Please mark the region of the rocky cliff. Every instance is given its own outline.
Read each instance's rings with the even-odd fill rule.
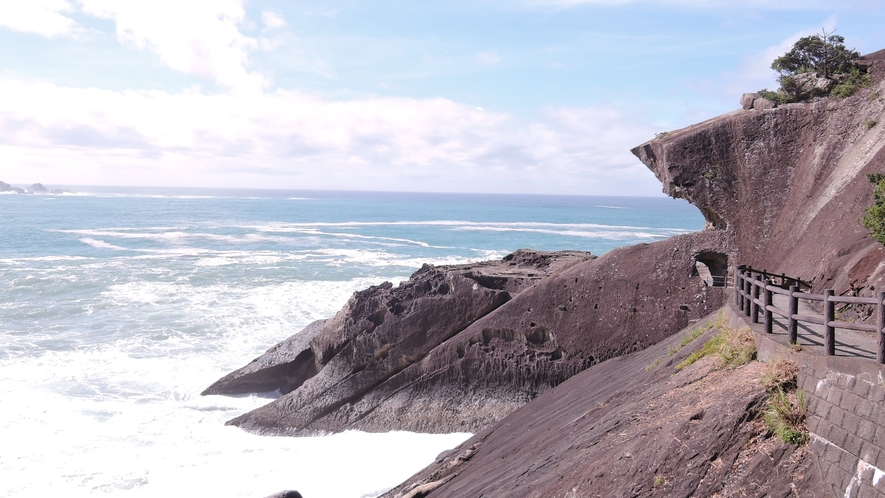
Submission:
[[[371,431],[406,430],[431,432],[476,431],[489,426],[544,391],[593,364],[651,345],[722,304],[722,289],[708,287],[694,273],[694,254],[722,244],[718,233],[709,233],[671,238],[663,243],[622,248],[596,258],[587,253],[519,251],[497,262],[437,267],[425,266],[397,288],[387,283],[356,293],[334,318],[313,324],[249,364],[214,383],[203,394],[231,394],[279,389],[285,394],[273,402],[233,420],[229,423],[258,433],[297,434],[355,429]]]
[[[770,109],[739,110],[668,134],[634,148],[633,153],[655,173],[669,196],[686,199],[700,209],[707,221],[707,228],[727,233],[729,260],[799,277],[811,283],[814,289],[835,288],[837,294],[868,295],[883,285],[885,252],[857,222],[871,203],[873,189],[865,174],[885,171],[885,50],[866,56],[874,84],[848,98],[819,98],[812,102],[789,104]]]
[[[717,372],[702,363],[678,373],[672,366],[704,341],[700,339],[674,354],[681,343],[677,335],[641,352],[613,359],[583,371],[441,457],[385,497],[449,496],[832,496],[808,449],[776,442],[759,427],[759,404],[765,395],[759,382],[761,364],[753,362],[732,372]],[[717,232],[721,245],[710,250],[737,262],[801,277],[816,289],[835,288],[841,294],[869,295],[882,285],[885,252],[857,222],[874,197],[866,173],[885,172],[885,100],[885,51],[867,55],[875,85],[847,99],[831,98],[767,109],[743,109],[659,137],[632,150],[660,179],[667,194],[687,199],[700,208],[708,223],[700,238]],[[842,310],[864,320],[864,310]]]
[[[390,498],[443,497],[691,497],[758,497],[823,496],[823,484],[808,453],[770,436],[761,421],[766,392],[760,380],[766,370],[764,364],[754,361],[733,370],[722,368],[719,358],[707,357],[682,370],[676,367],[722,328],[724,323],[714,315],[679,334],[637,353],[613,359],[583,371],[452,450],[441,454],[434,463],[383,496]],[[698,337],[692,332],[709,329]]]
[[[715,274],[724,274],[729,266],[740,263],[801,277],[816,289],[835,287],[840,294],[868,295],[883,284],[885,252],[857,222],[873,197],[866,173],[885,172],[885,51],[867,56],[875,84],[848,98],[830,98],[767,109],[740,110],[658,137],[632,150],[661,181],[667,194],[689,200],[701,210],[708,224],[702,232],[615,250],[595,259],[584,254],[519,252],[499,262],[453,267],[424,267],[401,286],[381,285],[356,294],[335,318],[313,325],[207,389],[206,395],[281,389],[283,397],[230,422],[254,432],[288,434],[357,429],[370,431],[411,430],[434,432],[482,430],[561,382],[597,363],[653,345],[722,305],[724,293],[699,278],[695,263],[702,262]],[[855,310],[859,320],[866,316],[865,310]]]

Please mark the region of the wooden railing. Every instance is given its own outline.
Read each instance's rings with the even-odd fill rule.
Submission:
[[[737,267],[734,274],[735,296],[736,304],[741,311],[755,323],[759,323],[759,316],[761,311],[766,334],[772,333],[774,313],[787,319],[787,328],[790,344],[798,343],[798,326],[801,321],[825,326],[824,344],[826,355],[835,355],[835,329],[845,329],[868,332],[875,332],[877,336],[876,358],[879,363],[885,363],[885,291],[880,291],[875,298],[835,296],[833,289],[827,289],[824,294],[814,294],[802,292],[801,288],[811,288],[807,284],[795,278],[755,270],[751,267],[742,265]],[[836,320],[835,311],[836,304],[860,304],[875,306],[876,324],[855,323]],[[799,299],[811,302],[824,302],[825,315],[799,315]],[[777,308],[773,303],[773,294],[788,296],[788,309]]]

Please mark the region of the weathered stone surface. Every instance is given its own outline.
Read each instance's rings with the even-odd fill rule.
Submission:
[[[837,82],[832,79],[818,76],[812,72],[794,75],[784,79],[781,84],[782,88],[799,100],[804,100],[815,97],[820,97],[828,95]]]
[[[225,376],[214,383],[201,393],[202,395],[215,394],[233,394],[267,392],[279,390],[283,393],[287,393],[298,387],[306,379],[316,374],[320,368],[309,343],[322,330],[327,320],[317,320],[306,327],[299,333],[276,345],[247,365]]]
[[[235,419],[230,422],[253,432],[295,434],[305,432],[357,429],[370,431],[409,430],[428,432],[474,431],[488,426],[541,393],[594,363],[649,346],[721,305],[723,290],[706,286],[694,273],[696,254],[726,244],[723,234],[713,231],[614,250],[597,259],[580,261],[552,272],[493,311],[481,314],[467,309],[454,313],[444,307],[444,301],[432,301],[415,310],[415,323],[399,323],[382,334],[355,334],[348,346],[320,361],[320,373],[304,382],[302,386],[270,404]],[[421,269],[404,287],[418,288],[426,273],[447,274],[455,268]],[[314,352],[325,350],[324,343],[340,333],[324,332],[311,341]],[[349,319],[355,306],[349,303],[330,323]],[[428,333],[429,326],[447,327],[445,333]],[[494,278],[483,279],[490,286]]]
[[[753,101],[753,108],[757,110],[762,110],[773,109],[778,105],[774,101],[761,97],[758,98]]]
[[[733,244],[728,253],[729,259],[778,273],[784,272],[810,282],[815,290],[835,288],[836,294],[869,295],[885,284],[885,250],[857,223],[873,199],[873,189],[865,174],[885,171],[885,132],[876,128],[866,130],[865,120],[880,117],[885,110],[885,100],[868,98],[871,92],[885,93],[885,50],[867,56],[874,85],[847,99],[832,97],[812,103],[789,104],[765,113],[735,111],[663,136],[636,147],[633,151],[656,175],[670,196],[686,199],[700,209],[710,227],[727,231]]]
[[[746,110],[752,109],[755,99],[761,98],[761,95],[757,93],[744,93],[741,98],[740,103],[743,109]]]
[[[807,453],[794,453],[796,447],[768,438],[759,422],[765,391],[758,379],[765,366],[755,361],[735,371],[715,370],[716,360],[709,357],[677,373],[674,367],[713,334],[709,332],[671,356],[683,334],[673,337],[642,351],[603,362],[576,375],[453,450],[440,455],[436,462],[385,495],[389,498],[411,496],[423,486],[429,486],[429,492],[418,496],[473,496],[496,497],[525,496],[594,496],[617,497],[654,496],[786,496],[814,496],[822,484]]]

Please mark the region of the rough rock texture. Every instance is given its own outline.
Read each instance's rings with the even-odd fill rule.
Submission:
[[[873,188],[865,174],[885,171],[885,126],[866,127],[867,120],[885,121],[885,50],[866,56],[875,85],[845,99],[832,97],[811,103],[789,104],[761,112],[740,110],[664,135],[632,150],[656,175],[670,196],[686,199],[701,209],[709,227],[725,231],[729,237],[729,260],[799,277],[812,283],[815,290],[834,287],[838,294],[871,295],[874,289],[883,286],[885,250],[857,223],[873,200]]]
[[[345,308],[319,330],[309,328],[310,340],[295,336],[248,366],[210,387],[206,393],[238,393],[251,389],[243,387],[254,382],[256,390],[292,390],[274,402],[232,420],[232,424],[254,432],[292,434],[359,429],[369,431],[410,430],[429,432],[475,431],[490,425],[541,393],[594,363],[652,345],[722,304],[722,289],[707,287],[695,272],[695,255],[726,243],[719,232],[712,231],[614,250],[594,260],[586,253],[541,253],[521,250],[499,262],[437,268],[426,266],[397,288],[387,284],[356,293]],[[264,373],[261,369],[276,369],[278,375]]]
[[[610,360],[576,375],[453,450],[440,455],[436,462],[383,496],[390,498],[425,496],[542,497],[729,496],[827,496],[808,452],[770,438],[759,421],[766,393],[759,380],[765,365],[755,361],[734,371],[718,369],[718,357],[705,358],[677,374],[675,366],[716,332],[711,330],[674,354],[670,353],[691,329],[643,351]]]
[[[885,252],[857,222],[873,197],[865,173],[885,172],[885,126],[866,127],[867,120],[885,121],[885,50],[866,57],[875,85],[847,99],[832,98],[762,110],[740,110],[663,135],[632,150],[664,184],[664,192],[696,204],[708,222],[704,232],[618,249],[592,260],[580,255],[520,252],[502,261],[463,267],[424,267],[402,286],[381,285],[356,294],[335,318],[309,329],[305,338],[294,337],[245,368],[212,386],[207,392],[224,393],[277,389],[288,394],[230,422],[247,430],[264,433],[293,434],[351,429],[369,430],[476,431],[489,426],[527,402],[595,363],[653,345],[723,303],[721,289],[708,287],[697,275],[696,260],[721,269],[738,262],[803,278],[817,290],[834,286],[839,294],[869,295],[883,284]],[[857,320],[866,318],[865,310],[856,310]]]

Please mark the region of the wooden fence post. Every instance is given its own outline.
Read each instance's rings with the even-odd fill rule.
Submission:
[[[830,322],[835,321],[835,304],[831,299],[834,295],[834,289],[827,289],[825,292],[825,343],[826,355],[835,355],[835,328],[830,325]]]
[[[768,335],[772,333],[773,319],[772,312],[770,308],[772,305],[772,291],[769,289],[772,284],[770,279],[766,278],[764,281],[764,319],[765,331]]]
[[[788,324],[789,340],[790,344],[797,344],[798,340],[798,323],[794,316],[798,314],[798,298],[795,294],[799,291],[799,287],[795,285],[790,286],[788,313],[789,313]]]
[[[742,267],[738,265],[735,270],[734,277],[734,284],[733,286],[735,290],[735,305],[740,307],[740,290],[739,292],[740,275]]]
[[[751,315],[752,323],[757,324],[759,323],[759,307],[758,300],[760,296],[762,277],[761,275],[758,275],[753,283],[753,289],[751,302],[752,304],[752,311]]]
[[[880,291],[878,295],[877,310],[877,325],[878,331],[877,338],[877,361],[881,364],[885,363],[885,303],[885,291]]]
[[[743,307],[744,313],[746,317],[751,317],[751,300],[753,283],[752,278],[752,271],[748,270],[744,277],[744,289],[743,298],[744,302]]]

